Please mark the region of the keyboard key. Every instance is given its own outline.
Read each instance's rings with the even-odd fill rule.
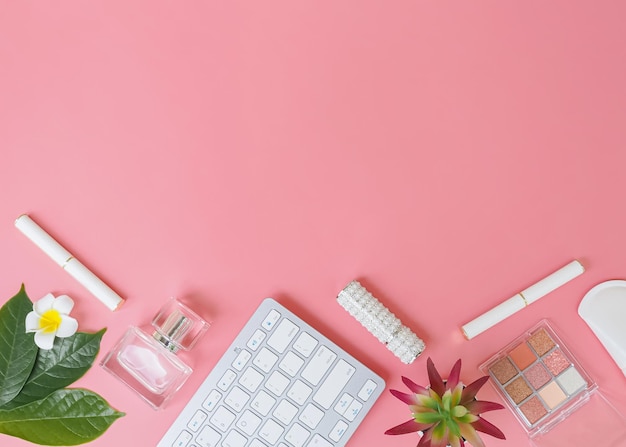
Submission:
[[[329,435],[329,437],[332,441],[337,442],[338,442],[346,431],[347,427],[348,429],[348,424],[344,421],[343,420],[339,420],[335,425],[331,431]]]
[[[303,365],[304,365],[305,361],[292,352],[290,350],[281,361],[279,364],[279,368],[286,372],[289,376],[294,377]]]
[[[196,439],[197,444],[201,447],[217,447],[220,439],[221,439],[221,435],[215,430],[209,426],[205,426],[200,433]]]
[[[230,370],[227,370],[218,382],[217,385],[222,391],[226,391],[235,379],[236,379],[237,375],[234,371]]]
[[[361,400],[366,401],[367,401],[377,387],[376,383],[372,380],[368,379],[361,389],[357,395]]]
[[[249,410],[245,410],[235,425],[248,436],[252,436],[255,431],[261,423],[262,419]]]
[[[279,397],[281,396],[289,384],[290,383],[289,379],[279,372],[275,370],[270,376],[264,386],[274,394]]]
[[[190,430],[194,432],[198,430],[206,419],[207,418],[207,414],[200,410],[197,410],[194,414],[191,420],[188,422],[187,426]]]
[[[267,373],[269,372],[277,361],[279,357],[266,348],[264,346],[259,352],[253,361],[253,364],[260,368],[263,371]]]
[[[293,346],[295,350],[307,358],[311,355],[313,351],[318,344],[318,340],[306,332],[302,332],[295,342]]]
[[[251,350],[256,351],[261,344],[264,339],[265,339],[266,335],[263,331],[257,329],[253,334],[249,340],[248,339],[247,345]]]
[[[305,367],[301,374],[302,377],[314,386],[318,385],[318,384],[324,375],[326,373],[337,356],[335,353],[325,346],[320,346],[320,347],[309,362]]]
[[[272,309],[268,314],[263,321],[261,325],[265,330],[271,330],[279,319],[280,319],[281,315],[278,311]]]
[[[242,350],[241,350],[236,358],[233,362],[231,366],[238,371],[242,371],[245,366],[250,359],[252,355],[249,351],[248,351],[244,349]]]
[[[270,445],[274,445],[278,440],[284,431],[284,428],[272,419],[268,419],[263,426],[259,431],[260,437],[267,441]]]
[[[234,430],[231,430],[221,443],[222,447],[245,447],[247,440],[243,435]]]
[[[266,447],[268,446],[264,443],[255,438],[256,439],[253,439],[249,447]]]
[[[192,435],[188,432],[186,431],[182,431],[176,439],[172,445],[172,447],[186,447],[191,440],[192,439]]]
[[[211,424],[216,427],[223,432],[225,432],[236,418],[235,414],[226,409],[224,406],[220,406],[213,415],[210,420]]]
[[[253,368],[249,366],[239,379],[239,383],[252,393],[255,392],[260,385],[264,381],[264,376]]]
[[[235,411],[240,412],[249,399],[251,397],[236,385],[229,393],[225,398],[224,402]]]
[[[315,434],[311,440],[307,445],[307,447],[333,447],[331,443],[322,437],[318,434]]]
[[[273,416],[280,422],[285,425],[287,425],[291,422],[298,412],[298,408],[286,400],[281,400],[274,411]]]
[[[283,319],[275,329],[273,333],[267,341],[267,345],[271,347],[279,353],[283,353],[289,345],[298,332],[299,331],[299,327],[288,319]]]
[[[343,360],[339,360],[325,379],[313,397],[313,400],[323,407],[325,409],[329,409],[339,394],[345,387],[356,370],[354,367]]]
[[[290,398],[296,403],[302,406],[305,403],[312,392],[312,388],[307,385],[303,382],[298,379],[294,383],[286,395]]]
[[[219,401],[221,399],[222,395],[221,393],[214,389],[209,392],[209,393],[202,405],[207,411],[211,412],[215,407]]]
[[[353,400],[354,400],[352,396],[347,393],[343,393],[341,397],[338,401],[334,408],[335,411],[339,414],[343,416],[348,408],[351,404]]]
[[[314,405],[309,403],[304,409],[298,418],[311,429],[315,429],[323,417],[325,413]]]
[[[253,400],[251,404],[251,407],[256,410],[259,414],[263,416],[267,416],[273,406],[277,401],[267,393],[265,391],[261,390]]]
[[[348,421],[354,421],[357,416],[361,410],[363,406],[359,401],[355,399],[352,402],[346,411],[344,415]]]
[[[291,427],[287,432],[285,436],[285,440],[293,447],[302,447],[310,434],[308,430],[298,423],[294,423]]]

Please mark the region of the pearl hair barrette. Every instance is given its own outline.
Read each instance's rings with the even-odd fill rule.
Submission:
[[[342,307],[359,322],[405,364],[411,364],[425,349],[425,342],[406,326],[365,288],[358,281],[354,280],[347,285],[338,295],[337,300]]]

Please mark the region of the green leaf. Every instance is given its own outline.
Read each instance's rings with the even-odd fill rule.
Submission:
[[[68,446],[90,442],[105,432],[112,423],[124,414],[110,407],[104,399],[95,393],[85,389],[64,389],[55,391],[45,398],[10,410],[0,410],[0,432],[38,444],[57,446]]]
[[[20,393],[11,401],[4,405],[0,409],[10,409],[41,399],[54,391],[71,384],[84,375],[93,363],[99,351],[101,338],[107,329],[103,329],[95,334],[77,332],[69,337],[56,339],[51,350],[40,349],[32,371]]]
[[[34,334],[25,332],[25,317],[33,309],[33,305],[26,293],[23,284],[19,292],[0,308],[0,406],[12,400],[20,391],[26,382],[35,362],[38,349],[34,342]]]
[[[452,396],[450,390],[446,390],[446,391],[442,397],[442,408],[446,411],[444,412],[449,413],[451,409]]]
[[[413,419],[417,422],[423,424],[432,424],[440,422],[444,417],[440,413],[430,412],[422,412],[418,413],[413,413]]]

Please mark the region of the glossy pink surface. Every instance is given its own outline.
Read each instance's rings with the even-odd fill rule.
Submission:
[[[131,324],[146,324],[166,299],[175,295],[213,321],[207,335],[185,359],[196,371],[166,410],[157,413],[98,366],[77,384],[95,390],[127,414],[91,446],[154,446],[262,298],[271,295],[304,317],[386,379],[390,388],[402,389],[401,374],[426,385],[426,356],[431,356],[440,371],[449,370],[457,358],[463,358],[462,379],[467,383],[479,377],[478,365],[544,316],[550,319],[568,345],[608,397],[626,414],[625,378],[575,310],[585,292],[602,280],[626,278],[626,175],[625,2],[385,2],[359,1],[181,2],[72,0],[64,2],[4,1],[0,6],[0,246],[1,260],[0,304],[15,294],[23,281],[33,300],[49,292],[72,295],[81,331],[94,331],[106,326],[100,359]],[[427,341],[426,352],[410,366],[403,365],[334,302],[338,290],[356,278]],[[27,212],[128,301],[112,314],[14,228],[14,218]],[[458,327],[577,257],[588,269],[584,274],[523,311],[467,342]],[[415,446],[418,436],[384,436],[383,431],[409,418],[406,406],[385,392],[348,446]],[[483,436],[488,447],[528,445],[525,433],[507,409],[485,415],[508,436],[507,442]],[[28,443],[0,435],[2,447],[21,447]],[[498,401],[495,391],[487,385],[477,397]]]

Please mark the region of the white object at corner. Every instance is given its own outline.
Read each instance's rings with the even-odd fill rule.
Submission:
[[[538,300],[554,290],[570,281],[584,272],[584,267],[579,261],[574,260],[550,275],[522,291],[461,327],[463,333],[468,340],[483,332],[527,306]]]
[[[114,291],[72,255],[26,214],[24,214],[15,219],[15,226],[36,245],[54,261],[66,271],[106,306],[113,311],[120,307],[124,300]]]
[[[597,285],[587,292],[579,305],[578,312],[582,319],[587,323],[619,367],[626,377],[626,326],[623,321],[626,314],[626,280],[610,280]]]

